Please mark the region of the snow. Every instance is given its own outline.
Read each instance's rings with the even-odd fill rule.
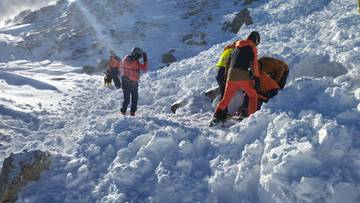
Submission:
[[[181,58],[187,58],[162,69],[151,71],[141,76],[139,110],[136,117],[121,116],[119,112],[122,101],[122,90],[104,88],[101,76],[80,74],[80,68],[61,57],[69,54],[69,47],[62,50],[56,58],[40,54],[41,60],[15,46],[16,41],[8,41],[11,52],[1,53],[2,57],[9,58],[10,54],[17,54],[14,60],[1,60],[0,67],[0,162],[12,152],[37,149],[51,152],[53,159],[51,168],[39,181],[29,184],[20,194],[17,202],[359,202],[360,186],[360,96],[359,47],[360,33],[358,32],[360,19],[356,2],[348,0],[291,1],[276,0],[255,2],[250,8],[255,24],[241,29],[239,35],[219,34],[221,26],[214,26],[217,22],[213,22],[203,31],[215,38],[196,55],[199,49],[183,54]],[[286,61],[291,69],[287,86],[258,112],[239,123],[233,123],[227,128],[207,128],[216,103],[212,103],[202,95],[204,91],[216,85],[214,66],[225,44],[244,37],[253,30],[259,30],[262,35],[259,51],[261,56],[272,56]],[[183,45],[173,43],[172,39],[159,39],[158,34],[164,29],[155,27],[155,32],[147,32],[142,42],[151,56],[150,60],[155,61],[160,58],[160,53],[149,48],[156,44],[163,50],[170,47],[183,47],[184,52],[192,49]],[[177,14],[172,13],[172,8],[178,1],[156,1],[146,10],[141,6],[145,16],[154,16],[150,19],[176,19]],[[216,14],[218,22],[243,6],[228,9],[209,6],[204,10]],[[189,101],[172,115],[170,104],[181,99]],[[171,34],[178,35],[183,29],[179,25],[190,23],[181,21],[173,24],[167,22],[172,29]],[[48,9],[67,11],[73,4],[60,3]],[[91,5],[107,9],[108,4],[95,1]],[[6,29],[5,35],[16,35],[16,30]],[[124,8],[124,18],[135,17]],[[140,5],[142,1],[135,1],[128,6]],[[135,44],[133,40],[121,53]],[[34,24],[30,27],[43,26],[47,23]],[[48,44],[49,35],[42,35]],[[98,23],[103,23],[103,18],[97,18]]]

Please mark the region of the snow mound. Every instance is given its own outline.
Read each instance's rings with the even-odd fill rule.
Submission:
[[[7,72],[1,71],[0,72],[0,80],[4,80],[7,84],[17,86],[21,86],[26,85],[30,86],[39,90],[46,90],[59,91],[57,88],[49,84],[30,78]]]

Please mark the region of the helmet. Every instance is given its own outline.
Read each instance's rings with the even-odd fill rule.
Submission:
[[[137,47],[133,47],[131,51],[131,55],[142,55],[143,54],[143,50],[141,48]]]
[[[248,37],[248,39],[252,40],[257,46],[260,42],[260,35],[257,31],[253,31],[253,33],[252,31]]]

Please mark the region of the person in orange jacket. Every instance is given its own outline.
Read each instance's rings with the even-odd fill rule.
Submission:
[[[287,64],[281,60],[270,57],[263,57],[259,59],[259,63],[262,68],[263,66],[263,71],[272,77],[279,85],[282,90],[285,86],[289,72],[289,69]]]
[[[259,77],[260,79],[260,87],[257,91],[258,97],[258,101],[257,110],[260,110],[262,104],[268,102],[269,99],[277,95],[277,94],[280,89],[280,88],[277,82],[273,79],[265,72],[261,70],[260,71]],[[246,96],[244,97],[244,101],[243,103],[239,109],[238,114],[240,114],[240,117],[243,118],[248,117],[247,108],[248,110],[248,97]]]
[[[119,78],[120,74],[121,62],[121,58],[116,55],[114,51],[110,51],[110,56],[108,64],[108,67],[106,72],[111,78],[114,83],[116,88],[121,88],[121,83]]]
[[[122,115],[126,115],[126,112],[131,98],[131,104],[130,115],[134,117],[137,110],[138,96],[138,90],[140,74],[140,70],[147,72],[148,63],[147,54],[141,49],[137,47],[133,47],[129,55],[125,56],[125,57],[122,63],[123,74],[122,79],[122,84],[124,100],[122,105],[121,112]],[[138,61],[143,57],[143,64]]]
[[[259,89],[260,83],[259,75],[258,54],[257,47],[260,42],[260,35],[257,31],[252,31],[246,40],[241,40],[237,42],[231,56],[226,85],[224,96],[217,106],[210,125],[211,126],[215,125],[221,121],[225,120],[227,116],[225,110],[238,90],[243,90],[249,98],[249,102],[248,115],[253,114],[257,109],[257,95],[256,90]]]

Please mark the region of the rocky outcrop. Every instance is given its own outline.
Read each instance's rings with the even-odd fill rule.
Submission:
[[[241,10],[240,12],[228,15],[225,17],[225,21],[222,28],[222,31],[230,32],[234,33],[238,33],[240,29],[244,24],[248,25],[253,24],[252,18],[251,18],[249,9],[244,8],[246,9]]]
[[[170,50],[162,56],[162,63],[167,64],[165,65],[169,65],[174,62],[178,60],[176,58],[173,54],[175,51],[176,50],[172,49]]]
[[[192,33],[184,35],[183,34],[182,41],[183,43],[189,45],[193,45],[202,46],[207,45],[207,43],[205,39],[206,35],[205,33],[200,32],[198,33]]]
[[[258,0],[244,0],[244,4],[247,5],[251,4],[255,1],[260,1]]]
[[[16,154],[12,154],[4,160],[3,165],[0,176],[0,203],[11,203],[16,201],[18,192],[30,181],[34,181],[39,179],[42,172],[46,170],[50,167],[51,161],[49,153],[38,150],[34,151],[24,152]]]
[[[82,67],[82,73],[91,74],[92,74],[96,72],[96,67],[90,65],[86,65]]]
[[[91,74],[102,72],[106,71],[108,64],[108,60],[103,59],[101,60],[100,60],[96,66],[91,65],[87,65],[83,66],[81,71],[82,73]]]

